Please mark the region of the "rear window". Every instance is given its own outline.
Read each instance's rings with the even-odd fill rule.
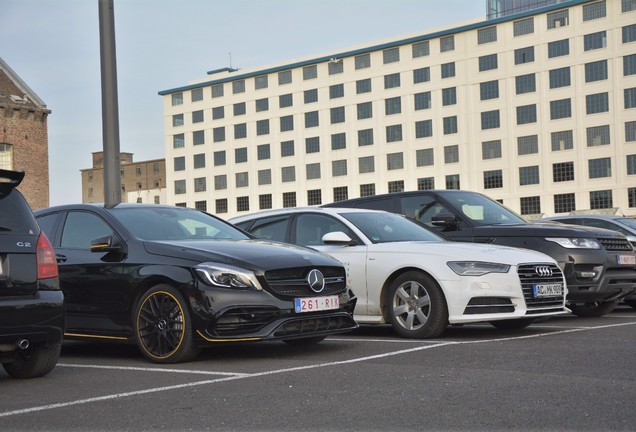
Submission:
[[[24,234],[35,235],[39,233],[39,229],[31,209],[21,194],[16,190],[10,187],[0,186],[0,235],[8,233],[15,234]]]

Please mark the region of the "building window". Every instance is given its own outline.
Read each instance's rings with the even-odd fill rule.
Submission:
[[[319,137],[311,137],[305,139],[305,150],[307,154],[314,153],[316,153],[320,151],[320,141]]]
[[[342,176],[346,176],[347,174],[347,161],[345,160],[335,160],[333,161],[332,162],[332,175],[333,177]]]
[[[290,116],[284,116],[279,119],[280,123],[280,131],[283,132],[290,131],[294,130],[294,126],[293,115],[288,115]]]
[[[214,186],[215,190],[223,190],[227,189],[227,176],[225,175],[218,175],[214,176]]]
[[[293,106],[293,95],[291,94],[287,94],[283,95],[279,95],[279,108],[284,108]]]
[[[412,57],[415,58],[427,56],[430,54],[429,41],[424,41],[420,42],[414,43],[412,45]]]
[[[404,168],[403,153],[399,152],[395,153],[391,153],[387,154],[387,170],[395,170],[402,169]]]
[[[356,94],[358,94],[367,93],[372,91],[372,83],[370,77],[369,79],[365,79],[356,81]]]
[[[287,192],[283,193],[283,208],[289,208],[296,207],[296,192]]]
[[[303,80],[317,79],[317,65],[309,65],[311,66],[307,66],[303,67]]]
[[[172,106],[182,105],[183,103],[183,93],[179,92],[180,93],[175,93],[171,95],[171,102]]]
[[[570,67],[564,67],[562,68],[554,69],[549,71],[549,85],[551,89],[569,86],[571,85],[570,71]]]
[[[492,55],[487,55],[479,57],[479,70],[480,72],[489,70],[493,70],[498,68],[498,59],[497,54],[490,54]]]
[[[435,186],[434,177],[427,177],[423,178],[418,178],[417,181],[417,190],[431,190],[435,189]]]
[[[309,90],[305,90],[303,94],[304,94],[304,102],[305,104],[309,103],[313,103],[318,101],[318,94],[317,89],[311,89]]]
[[[195,154],[193,157],[193,167],[196,169],[205,167],[205,154]]]
[[[497,159],[502,157],[501,140],[494,140],[492,141],[482,142],[482,159],[485,160]]]
[[[400,58],[399,54],[399,47],[397,47],[393,48],[387,49],[383,51],[383,64],[387,64],[397,62],[399,62]]]
[[[590,209],[604,209],[613,208],[612,190],[603,190],[601,191],[590,191]]]
[[[430,81],[430,67],[423,67],[425,68],[421,68],[413,70],[413,83],[416,84]]]
[[[606,91],[605,93],[601,93],[589,95],[586,96],[586,114],[593,114],[598,113],[605,112],[609,111],[609,105],[608,94]]]
[[[444,117],[443,120],[443,132],[445,135],[450,134],[458,133],[457,116],[451,116],[449,117]]]
[[[586,51],[604,48],[607,46],[607,42],[606,31],[603,31],[591,34],[584,35],[584,51]]]
[[[247,172],[238,172],[240,173],[235,173],[235,183],[237,188],[248,187],[249,185],[249,173]]]
[[[331,124],[334,124],[341,123],[345,122],[345,107],[336,107],[330,109],[330,120]]]
[[[186,192],[186,180],[175,180],[174,182],[174,186],[175,194],[185,194]]]
[[[458,190],[461,188],[460,181],[460,176],[457,174],[453,175],[446,175],[445,178],[445,186],[447,190]]]
[[[605,0],[589,4],[583,5],[583,22],[597,19],[602,18],[606,16],[606,5]]]
[[[226,152],[224,151],[217,151],[213,153],[214,165],[215,166],[221,166],[226,164]]]
[[[227,213],[228,211],[228,203],[227,199],[216,199],[215,202],[215,212],[216,214],[220,214]]]
[[[443,64],[441,66],[441,79],[453,77],[455,76],[455,65],[454,61],[449,63]]]
[[[236,116],[245,115],[246,113],[246,106],[245,102],[240,102],[242,103],[237,103],[233,104],[233,115]]]
[[[367,102],[363,103],[357,104],[357,119],[359,120],[368,118],[372,118],[372,102]]]
[[[185,157],[183,156],[179,157],[174,158],[174,171],[184,171],[185,169]]]
[[[287,167],[282,167],[281,170],[281,178],[282,182],[293,182],[296,180],[295,171],[295,166],[289,166]]]
[[[548,58],[553,58],[566,55],[569,55],[569,39],[565,39],[561,40],[555,41],[548,43]]]
[[[213,142],[221,142],[225,141],[225,127],[218,127],[213,129]]]
[[[332,99],[344,97],[344,84],[337,84],[335,85],[331,85],[329,88],[329,98]]]
[[[628,55],[623,57],[623,75],[626,76],[632,75],[636,74],[636,54],[631,54],[633,55]]]
[[[360,185],[360,196],[362,197],[375,195],[375,184],[364,184]]]
[[[184,118],[183,114],[177,114],[172,116],[172,126],[174,127],[183,126],[184,124]]]
[[[519,156],[533,154],[537,154],[539,150],[538,149],[538,135],[531,135],[529,136],[523,136],[517,138],[517,151]]]
[[[290,70],[285,70],[287,71],[282,71],[278,73],[278,83],[279,85],[283,85],[292,83],[292,71]]]
[[[396,97],[385,99],[385,115],[390,115],[397,114],[401,113],[401,97],[397,96],[399,97]]]
[[[240,80],[238,81],[233,81],[232,84],[232,88],[233,94],[245,93],[245,82],[244,80]]]
[[[402,125],[389,125],[391,126],[386,126],[386,141],[387,143],[392,142],[402,141]]]
[[[386,89],[395,88],[400,86],[400,73],[396,73],[392,74],[386,75],[384,77],[384,88]]]
[[[203,122],[204,120],[204,112],[203,110],[200,110],[192,112],[192,123],[196,123]]]
[[[636,121],[625,122],[625,141],[628,142],[635,142],[636,140]]]
[[[632,25],[622,27],[622,41],[623,43],[627,43],[636,41],[636,24]]]
[[[270,159],[271,155],[270,150],[270,145],[268,144],[257,145],[257,159],[259,160],[263,160]]]
[[[567,26],[569,21],[569,10],[565,9],[566,10],[562,10],[555,12],[547,14],[547,29],[551,29],[563,27]]]
[[[522,197],[520,200],[520,211],[521,215],[528,215],[539,214],[541,213],[540,198],[539,196],[535,196],[531,197]]]
[[[269,103],[268,98],[263,98],[261,99],[257,99],[255,102],[255,111],[258,112],[267,111],[269,108]]]
[[[432,128],[432,120],[423,120],[415,123],[415,126],[416,138],[420,138],[431,137],[433,133]]]
[[[333,190],[333,201],[336,202],[346,200],[348,199],[348,189],[347,185],[342,187],[334,187]]]
[[[528,74],[515,77],[515,86],[517,95],[522,94],[534,92],[536,91],[536,82],[535,75],[534,73]]]
[[[191,102],[195,102],[203,100],[203,89],[201,88],[196,88],[198,89],[193,89],[191,92]]]
[[[205,134],[203,130],[199,130],[201,131],[194,131],[193,134],[193,145],[201,145],[205,143]]]
[[[631,209],[632,208],[636,207],[636,187],[632,187],[634,188],[628,188],[627,195],[628,193],[628,205]]]
[[[585,82],[592,82],[597,81],[604,80],[608,79],[608,71],[607,60],[598,61],[585,64]]]
[[[314,111],[310,112],[306,112],[305,115],[305,128],[315,127],[319,126],[319,112],[317,111]]]
[[[480,83],[480,100],[484,100],[497,99],[499,96],[499,84],[498,80]]]
[[[527,47],[518,49],[517,48],[514,52],[515,65],[527,63],[534,62],[534,46]]]
[[[154,204],[160,204],[160,197],[158,196],[154,196]]]
[[[331,150],[336,150],[345,149],[346,147],[346,133],[340,133],[336,134],[332,134],[331,137]]]
[[[13,145],[10,144],[0,143],[0,169],[13,170]],[[89,181],[92,181],[92,177],[93,173],[91,171],[89,174]]]
[[[428,92],[418,93],[414,95],[414,109],[417,110],[430,109],[431,107],[431,93],[429,90]]]
[[[500,128],[500,121],[499,110],[492,110],[494,111],[481,112],[481,129],[484,130],[496,128]]]
[[[496,26],[478,29],[478,36],[477,40],[479,45],[498,41],[497,40],[497,30]]]
[[[355,63],[355,69],[357,70],[361,69],[368,68],[371,66],[370,58],[370,54],[368,53],[356,56],[354,61]]]
[[[586,129],[587,135],[587,146],[592,147],[606,145],[610,144],[610,125],[603,125],[605,126],[590,127]]]
[[[446,52],[451,51],[455,49],[454,39],[454,35],[444,37],[440,38],[440,52]]]
[[[260,195],[259,196],[259,210],[273,209],[272,198],[272,194],[262,194]]]
[[[363,146],[372,145],[374,144],[374,140],[373,129],[366,129],[364,130],[359,130],[358,133],[358,146]]]
[[[214,120],[219,119],[223,119],[224,117],[224,107],[222,106],[218,107],[216,107],[212,108],[212,119]]]
[[[636,175],[636,154],[632,154],[634,155],[627,155],[626,158],[627,175]]]
[[[635,108],[636,106],[636,88],[627,88],[629,89],[624,89],[624,109],[628,109]]]
[[[289,141],[285,141],[280,143],[281,155],[281,157],[285,157],[292,156],[295,154],[294,147],[294,142],[295,141],[291,140]]]
[[[246,123],[241,123],[243,124],[238,124],[234,125],[234,137],[235,139],[239,139],[246,138],[247,136],[247,127]]]
[[[513,33],[514,37],[516,37],[534,33],[534,18],[533,17],[524,19],[513,22]]]
[[[564,162],[562,163],[557,163],[553,164],[553,182],[557,182],[574,181],[574,162]]]
[[[306,179],[309,180],[316,179],[320,179],[321,177],[320,163],[313,163],[309,164],[306,164]]]
[[[589,179],[611,177],[611,158],[606,158],[592,159],[588,161],[589,175]]]
[[[239,148],[235,149],[235,163],[244,163],[248,161],[247,147],[241,147],[243,148]]]
[[[554,195],[554,207],[555,213],[568,213],[576,210],[575,199],[575,193],[567,193],[565,194],[558,194]]]
[[[444,149],[444,163],[446,164],[457,163],[459,162],[459,149],[458,145],[452,145],[450,146],[445,146]]]
[[[537,119],[536,104],[532,104],[530,105],[520,106],[516,108],[517,120],[517,125],[527,124],[532,123],[536,123]]]
[[[431,147],[430,149],[424,149],[416,150],[416,167],[430,166],[434,166],[434,151]]]
[[[321,189],[316,189],[312,190],[308,190],[307,193],[307,204],[311,206],[314,205],[318,205],[322,204],[321,191]]]
[[[503,183],[502,170],[494,170],[490,171],[486,171],[483,173],[484,183],[484,189],[488,189],[501,188],[503,187]]]
[[[551,145],[552,151],[560,151],[569,150],[573,148],[573,133],[571,129],[566,131],[552,132],[551,135]]]
[[[374,163],[374,156],[368,156],[366,157],[362,157],[358,158],[359,172],[359,174],[370,173],[375,172]]]
[[[241,196],[243,197],[238,197],[236,198],[237,206],[237,211],[241,212],[244,211],[249,211],[249,196]]]
[[[636,0],[622,0],[622,3],[621,10],[623,13],[636,10]]]
[[[391,193],[396,193],[403,192],[404,190],[404,182],[403,180],[400,180],[396,181],[392,181],[388,182],[388,192]]]
[[[571,100],[569,99],[565,99],[553,101],[550,102],[550,119],[553,120],[571,117]]]
[[[332,59],[328,64],[328,74],[331,75],[342,74],[344,71],[342,59]]]
[[[198,178],[194,178],[194,191],[197,192],[205,192],[207,188],[207,181],[206,177],[202,177]]]
[[[526,167],[519,167],[519,184],[522,186],[527,185],[540,184],[539,175],[539,166],[530,166]]]
[[[442,89],[442,104],[443,106],[454,105],[457,103],[456,90],[455,86],[450,88],[448,88]]]
[[[177,135],[173,135],[173,147],[174,149],[179,148],[184,148],[185,146],[185,141],[184,134],[175,134]]]
[[[211,87],[211,94],[212,98],[216,98],[224,96],[224,89],[223,84],[219,84]]]
[[[264,169],[262,170],[258,170],[257,174],[258,180],[258,185],[268,185],[272,183],[271,170],[272,169]]]

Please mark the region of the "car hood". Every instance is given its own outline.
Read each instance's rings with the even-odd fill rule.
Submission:
[[[198,262],[220,262],[257,271],[265,271],[275,269],[314,266],[343,266],[340,262],[325,254],[310,249],[286,244],[256,240],[242,240],[238,241],[226,240],[185,240],[183,241],[148,241],[144,242],[145,249],[152,254],[190,260]]]
[[[503,246],[458,242],[424,242],[414,241],[410,242],[382,243],[376,244],[371,248],[376,252],[381,253],[401,253],[409,255],[415,255],[420,254],[429,257],[435,256],[446,261],[478,261],[493,262],[511,265],[516,265],[522,263],[550,262],[556,264],[555,260],[549,256],[540,252],[526,249]]]
[[[475,235],[494,237],[549,237],[600,238],[622,238],[622,234],[614,231],[599,228],[578,226],[547,222],[536,222],[524,224],[506,224],[482,226],[475,228]]]

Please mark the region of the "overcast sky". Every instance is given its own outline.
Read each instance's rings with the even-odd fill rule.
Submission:
[[[248,69],[419,32],[424,33],[434,27],[457,24],[485,16],[485,0],[114,0],[118,81],[120,151],[134,153],[134,161],[165,158],[162,99],[158,91],[179,87],[206,76],[207,71],[230,66],[237,68]],[[52,112],[48,119],[51,205],[81,202],[81,170],[92,166],[91,153],[102,149],[101,86],[99,42],[98,0],[0,0],[0,56],[47,105]]]

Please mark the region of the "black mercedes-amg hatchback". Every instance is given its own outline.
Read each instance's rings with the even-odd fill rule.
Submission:
[[[60,272],[60,284],[66,298],[66,339],[117,341],[136,343],[144,355],[153,362],[172,363],[193,359],[201,347],[222,342],[273,340],[278,339],[293,344],[316,343],[331,334],[349,331],[357,327],[352,315],[356,299],[347,287],[345,270],[342,264],[328,256],[309,249],[257,240],[223,220],[196,210],[162,205],[120,204],[109,208],[102,205],[81,204],[54,207],[36,212],[37,221],[53,243]]]

